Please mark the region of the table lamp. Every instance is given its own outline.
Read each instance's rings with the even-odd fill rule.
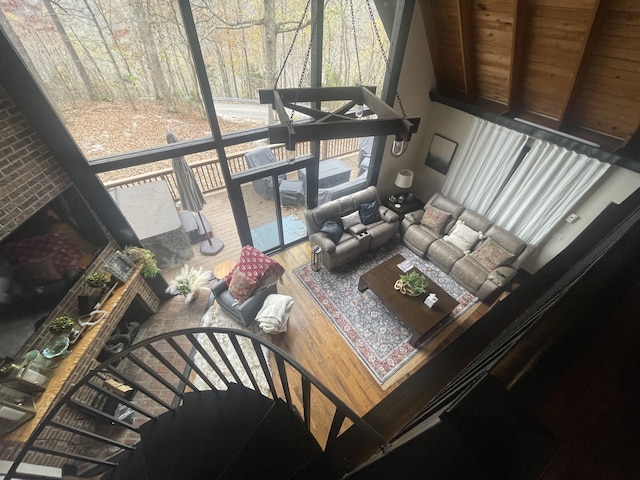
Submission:
[[[413,171],[406,169],[402,169],[398,171],[395,180],[395,185],[402,190],[399,193],[391,197],[391,200],[401,205],[406,201],[410,200],[411,194],[407,190],[412,186],[414,174]]]

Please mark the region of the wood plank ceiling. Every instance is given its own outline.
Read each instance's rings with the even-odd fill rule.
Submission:
[[[478,106],[501,115],[520,118],[597,143],[606,151],[640,159],[640,0],[420,0],[436,77],[438,94]]]

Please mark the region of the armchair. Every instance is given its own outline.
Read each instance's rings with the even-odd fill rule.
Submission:
[[[231,272],[222,279],[218,280],[212,287],[208,307],[213,303],[214,299],[218,301],[220,307],[239,323],[248,327],[254,320],[268,295],[277,293],[276,283],[281,280],[284,270],[279,263],[248,244],[242,249],[239,261]]]
[[[258,289],[248,298],[242,303],[234,305],[235,301],[234,297],[229,293],[228,286],[223,278],[212,285],[210,299],[207,309],[213,302],[216,299],[221,308],[242,325],[249,326],[255,319],[257,314],[262,307],[264,302],[268,295],[277,293],[277,288],[276,284]]]

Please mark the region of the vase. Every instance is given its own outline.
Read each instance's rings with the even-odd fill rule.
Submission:
[[[70,343],[69,337],[69,333],[56,334],[53,339],[46,345],[42,351],[42,355],[49,360],[63,356],[66,353]]]

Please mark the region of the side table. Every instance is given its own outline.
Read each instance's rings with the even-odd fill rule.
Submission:
[[[384,199],[382,204],[400,216],[400,220],[402,220],[403,216],[407,213],[423,208],[425,203],[421,200],[414,197],[410,200],[403,203],[404,204],[399,204],[391,201],[387,198]]]
[[[226,260],[221,262],[214,267],[213,271],[215,278],[219,280],[225,277],[229,273],[231,272],[236,265],[236,262],[231,260]]]

